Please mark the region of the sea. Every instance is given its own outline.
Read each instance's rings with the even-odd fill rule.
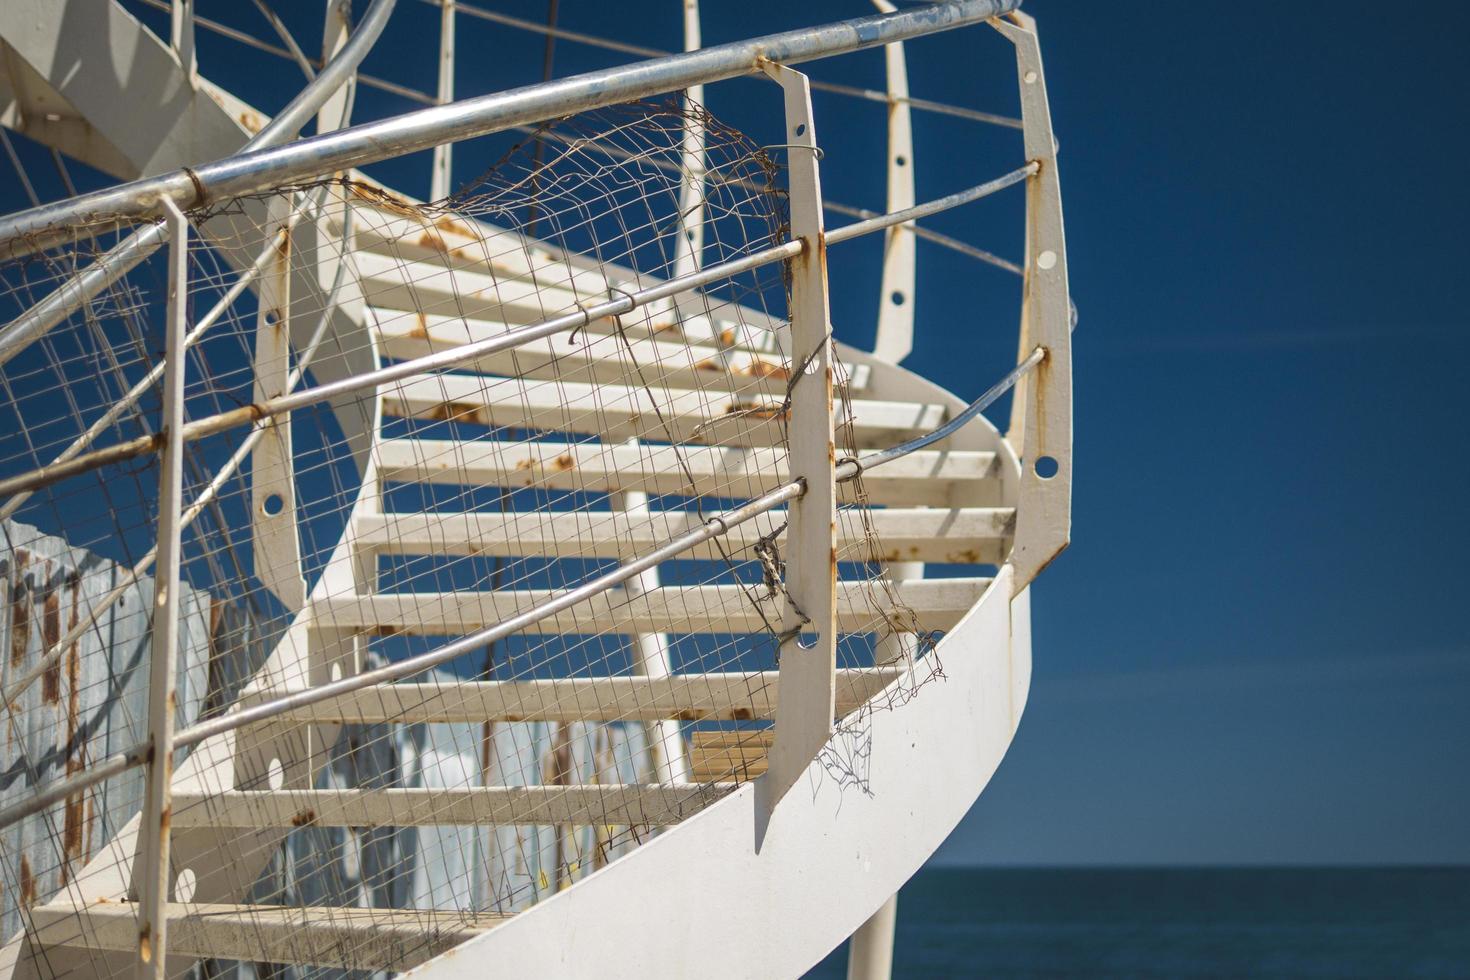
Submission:
[[[1470,867],[1449,868],[1009,869],[925,868],[900,891],[894,978],[1470,978]],[[846,943],[806,975],[813,980],[845,978]]]

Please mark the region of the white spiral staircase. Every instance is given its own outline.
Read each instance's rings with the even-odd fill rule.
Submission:
[[[1028,226],[1021,360],[1040,347],[1039,368],[1021,378],[1007,435],[978,415],[946,438],[862,472],[867,517],[901,604],[943,640],[917,659],[908,640],[877,648],[873,663],[836,669],[827,687],[835,711],[820,718],[821,690],[788,652],[778,669],[678,672],[656,638],[668,634],[759,634],[764,623],[738,584],[662,584],[655,569],[526,626],[518,635],[586,633],[589,622],[645,645],[631,672],[497,681],[413,677],[296,707],[199,741],[170,780],[171,821],[151,830],[141,814],[57,894],[32,906],[0,962],[9,974],[44,977],[128,972],[139,955],[140,864],[151,834],[169,835],[166,949],[170,975],[209,958],[446,976],[796,976],[865,924],[938,847],[978,796],[1009,745],[1027,700],[1031,656],[1028,584],[1067,542],[1070,498],[1070,323],[1053,143],[1033,23],[1016,14],[993,23],[1016,45],[1024,122]],[[293,603],[301,572],[267,582],[296,611],[284,639],[239,702],[257,706],[368,670],[367,636],[460,637],[491,627],[553,598],[552,590],[394,591],[375,570],[380,556],[635,560],[705,523],[694,511],[647,510],[642,495],[679,494],[688,481],[738,505],[789,482],[807,463],[795,438],[788,455],[771,420],[787,411],[802,326],[728,303],[706,315],[693,289],[640,320],[595,319],[575,348],[560,334],[377,386],[339,418],[361,466],[358,496],[325,569]],[[178,52],[113,2],[11,0],[1,12],[3,124],[123,179],[229,157],[262,121],[258,111],[183,69]],[[348,197],[354,215],[304,229],[352,259],[337,311],[365,351],[322,363],[325,382],[486,341],[547,315],[610,300],[623,291],[615,269],[465,215],[429,223],[384,198]],[[273,846],[296,828],[584,826],[590,813],[607,828],[662,828],[572,885],[511,909],[264,905],[250,897]],[[341,725],[595,723],[636,721],[649,731],[643,780],[610,782],[578,761],[543,785],[472,785],[389,789],[322,785],[330,748]],[[885,449],[934,431],[968,403],[893,362],[908,351],[902,312],[889,311],[876,355],[835,343],[858,451]],[[564,515],[542,508],[419,512],[385,507],[382,486],[516,487],[534,483],[542,489],[618,493],[625,509],[584,513],[572,535]],[[566,433],[567,441],[421,438],[393,426],[396,419],[454,420],[491,428],[532,424]],[[839,634],[872,629],[867,580],[848,580],[844,562],[831,617]],[[913,286],[913,237],[891,228],[882,295]],[[990,576],[924,577],[924,563],[996,566]],[[670,445],[642,443],[650,395],[662,410]],[[675,447],[717,425],[721,443],[680,463]],[[833,761],[861,754],[863,786],[842,785]],[[753,521],[727,529],[731,550],[750,549],[762,533]],[[812,523],[780,538],[793,575]],[[126,115],[119,108],[148,89],[168,111]],[[292,551],[262,518],[256,555]],[[912,185],[890,175],[890,211],[913,206]],[[854,547],[861,523],[834,519],[837,549]],[[793,238],[814,217],[793,188]],[[537,262],[559,262],[571,271],[549,284]],[[630,377],[629,362],[658,366],[653,377]],[[791,93],[800,76],[770,68]],[[1040,460],[1055,460],[1056,476],[1037,473]]]

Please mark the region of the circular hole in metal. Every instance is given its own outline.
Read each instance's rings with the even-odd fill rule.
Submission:
[[[283,764],[279,758],[272,758],[267,767],[267,784],[270,790],[280,790],[284,785],[285,773]]]
[[[266,516],[272,517],[277,516],[283,512],[284,508],[284,501],[281,495],[277,494],[269,494],[263,500],[261,506],[262,513]]]
[[[901,291],[893,291],[890,296],[890,301],[895,305],[903,305],[906,301],[906,295]]]
[[[906,156],[902,155],[895,156],[895,164],[900,167],[906,166],[908,162]]]
[[[1059,463],[1055,458],[1048,456],[1041,456],[1035,461],[1034,468],[1037,475],[1043,479],[1050,479],[1057,475],[1059,471]]]
[[[820,634],[815,631],[802,631],[797,638],[797,644],[800,649],[814,649],[820,640]]]
[[[1057,265],[1057,255],[1054,251],[1046,250],[1037,255],[1037,264],[1040,269],[1047,270],[1051,269]]]
[[[794,132],[797,137],[803,136],[807,129],[806,124],[802,123],[797,125]]]
[[[197,887],[197,876],[193,869],[187,867],[176,877],[173,890],[173,901],[180,903],[188,903],[192,901]]]

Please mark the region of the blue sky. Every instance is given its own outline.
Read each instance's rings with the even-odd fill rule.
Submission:
[[[1470,862],[1470,629],[1463,611],[1470,540],[1462,421],[1470,347],[1465,306],[1467,109],[1463,38],[1470,35],[1470,8],[1442,3],[1387,12],[1380,4],[1085,3],[1033,0],[1025,8],[1039,19],[1061,157],[1072,287],[1082,317],[1075,339],[1076,445],[1073,547],[1047,571],[1034,592],[1035,671],[1027,715],[1007,761],[936,862],[1049,864]],[[921,244],[915,369],[967,397],[990,385],[1015,354],[1014,280]],[[982,28],[910,45],[914,94],[1013,113],[1015,72],[1007,49]],[[882,207],[882,107],[817,96],[827,193],[855,205]],[[914,157],[923,198],[970,185],[1018,165],[1014,134],[921,116]],[[459,93],[471,96],[539,78],[541,39],[469,20],[461,27]],[[706,1],[706,44],[868,12],[854,0],[795,3]],[[420,88],[432,88],[435,10],[405,0],[369,69]],[[871,342],[877,254],[856,247],[832,260],[834,319],[843,340]],[[274,110],[301,82],[275,61],[263,72],[227,42],[201,37],[203,71]],[[566,0],[562,24],[658,46],[678,45],[677,4],[632,25],[623,5]],[[1013,258],[1021,253],[1018,201],[1012,197],[935,219],[933,227]],[[715,114],[758,134],[773,121],[773,92],[739,81],[710,92]],[[881,56],[873,52],[810,68],[813,76],[881,87]],[[628,59],[558,44],[558,75]],[[379,170],[381,177],[422,194],[428,162],[421,156]],[[204,4],[201,13],[267,32],[250,4]],[[405,111],[411,104],[363,92],[358,119]],[[312,3],[289,18],[304,38],[320,30]],[[476,150],[466,146],[456,177],[476,174]],[[539,20],[545,3],[497,4]],[[5,211],[24,204],[12,184],[0,190]]]

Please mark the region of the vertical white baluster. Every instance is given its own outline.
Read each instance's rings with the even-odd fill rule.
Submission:
[[[1026,157],[1040,166],[1027,180],[1027,235],[1024,296],[1018,361],[1040,346],[1045,349],[1045,358],[1014,390],[1010,429],[1005,436],[1021,458],[1022,468],[1015,541],[1010,561],[1014,571],[1013,590],[1018,593],[1069,543],[1072,463],[1071,317],[1065,243],[1056,152],[1035,21],[1024,14],[1013,14],[1010,18],[991,21],[994,27],[1015,44]]]
[[[149,980],[165,977],[167,933],[166,914],[170,883],[170,811],[173,745],[181,551],[182,470],[185,387],[185,338],[188,285],[188,220],[171,201],[165,200],[169,245],[165,367],[162,418],[163,449],[160,458],[157,554],[155,574],[148,707],[150,757],[147,773],[134,882],[137,901],[138,949],[136,975]]]
[[[782,86],[785,105],[791,235],[804,242],[804,251],[791,261],[791,403],[789,413],[790,473],[805,482],[805,492],[789,509],[783,634],[787,637],[781,645],[776,730],[767,779],[770,800],[778,801],[802,774],[830,737],[835,707],[836,622],[835,455],[832,409],[832,352],[817,145],[813,127],[809,85],[805,74],[769,63],[764,71]]]
[[[454,101],[455,34],[456,19],[455,0],[441,0],[441,24],[437,102],[442,105]],[[433,149],[430,199],[437,202],[448,196],[451,190],[452,143],[442,142]]]
[[[192,86],[197,72],[195,45],[194,0],[171,0],[170,9],[170,42]]]
[[[256,577],[294,613],[305,605],[305,585],[301,570],[300,549],[296,522],[290,415],[282,415],[265,422],[263,436],[251,455],[251,490],[252,540]],[[264,240],[270,241],[283,230],[288,231],[260,275],[255,350],[254,400],[258,402],[287,393],[291,364],[290,313],[291,245],[289,222],[294,194],[281,194],[270,199]]]

